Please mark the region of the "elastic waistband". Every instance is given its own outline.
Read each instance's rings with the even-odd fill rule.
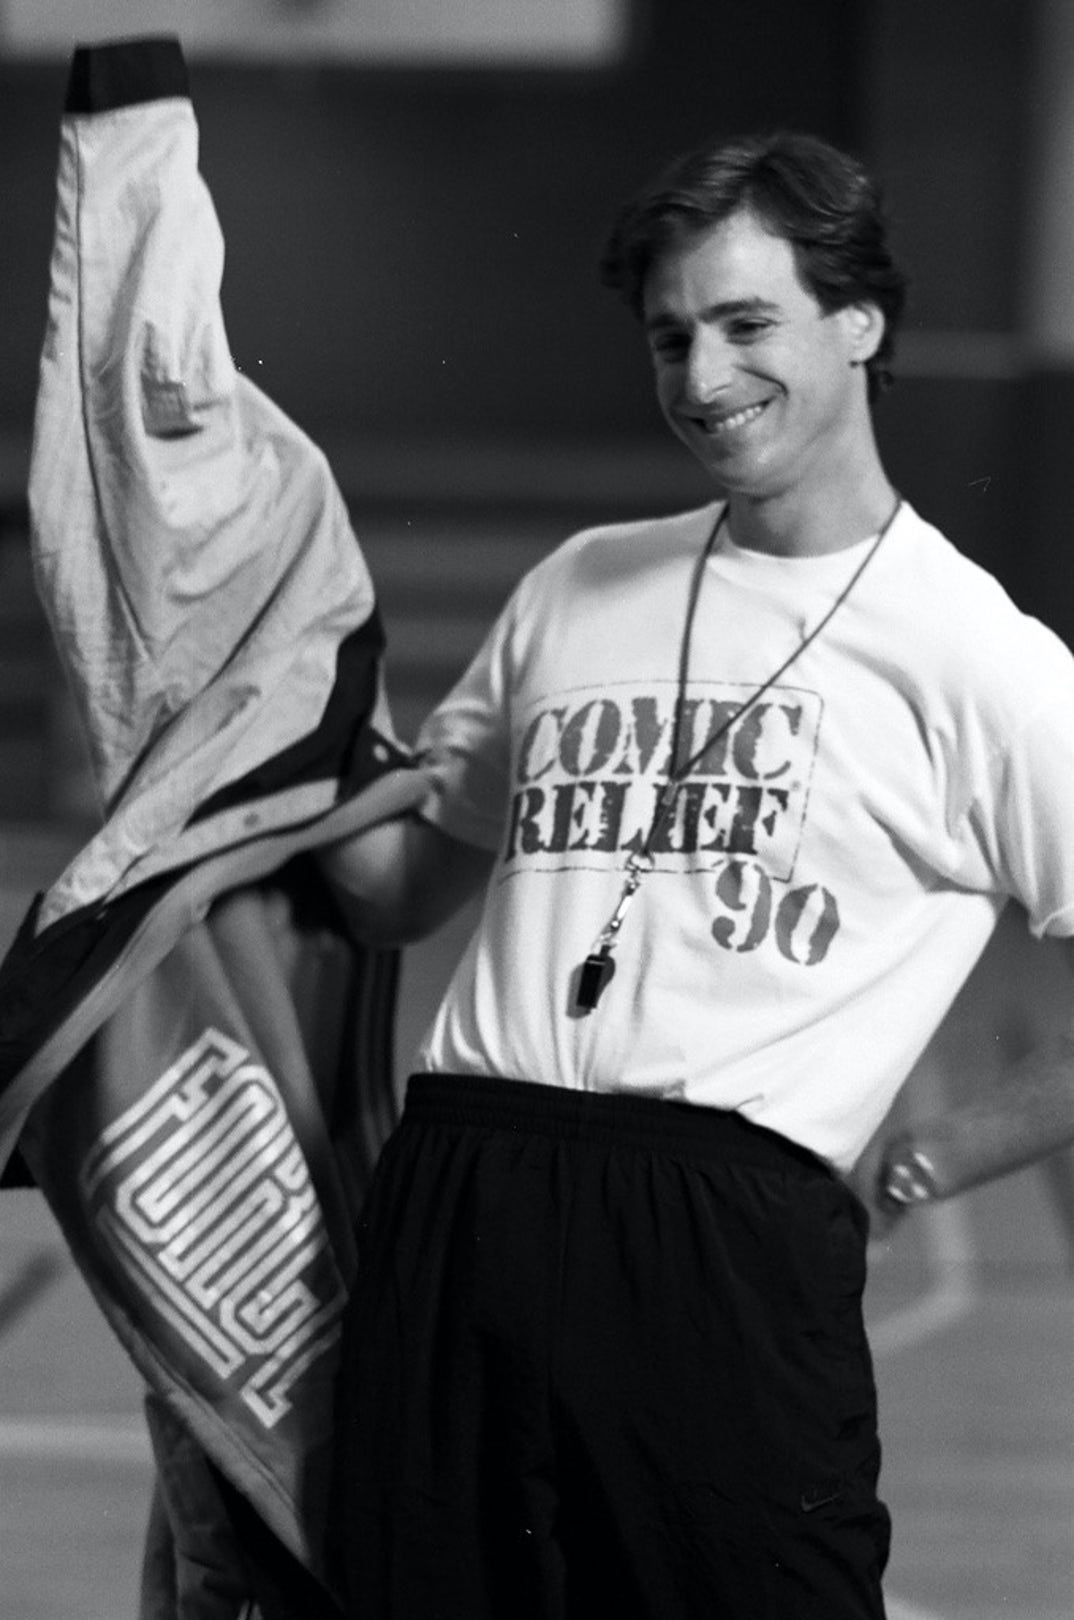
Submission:
[[[404,1122],[422,1122],[620,1143],[704,1161],[732,1161],[833,1179],[835,1173],[810,1150],[733,1112],[655,1098],[621,1093],[589,1093],[517,1079],[444,1073],[411,1075],[407,1087]]]

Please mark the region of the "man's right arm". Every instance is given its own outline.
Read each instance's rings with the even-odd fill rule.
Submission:
[[[462,842],[414,814],[381,822],[319,852],[320,864],[344,912],[349,928],[360,940],[373,945],[395,945],[417,940],[435,931],[487,882],[495,860],[494,852]]]

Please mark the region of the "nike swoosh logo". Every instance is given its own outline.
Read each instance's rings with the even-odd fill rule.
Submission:
[[[815,1511],[838,1500],[843,1495],[842,1486],[826,1491],[822,1494],[808,1494],[803,1492],[800,1498],[800,1507],[803,1512],[808,1513]]]

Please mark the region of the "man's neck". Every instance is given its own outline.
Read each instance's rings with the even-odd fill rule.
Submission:
[[[843,550],[877,533],[891,516],[897,497],[878,460],[862,475],[849,481],[826,480],[814,491],[799,483],[785,491],[759,495],[730,492],[728,526],[733,542],[743,548],[786,557],[814,557]]]

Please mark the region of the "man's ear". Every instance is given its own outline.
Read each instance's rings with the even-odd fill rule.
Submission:
[[[849,305],[841,312],[844,317],[852,364],[863,364],[874,357],[883,339],[885,328],[885,319],[878,305],[869,301]]]

